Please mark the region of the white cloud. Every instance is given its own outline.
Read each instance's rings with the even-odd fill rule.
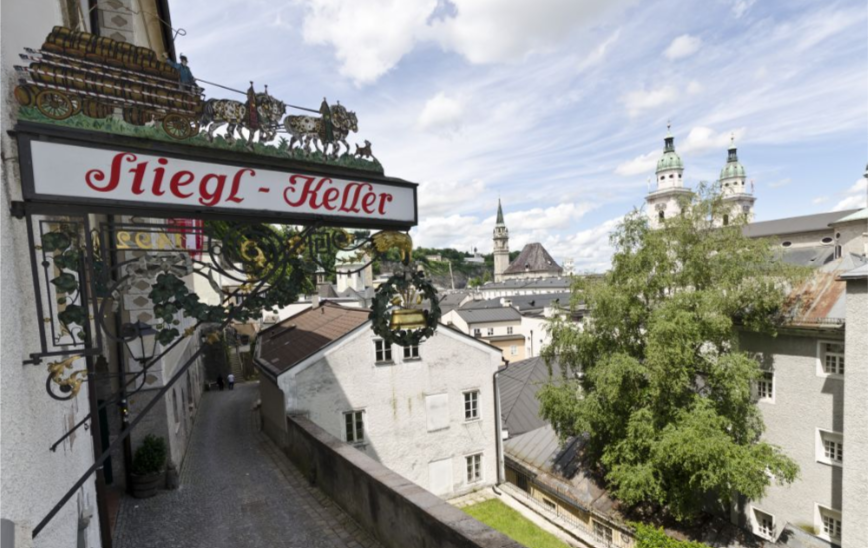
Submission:
[[[665,50],[664,54],[668,59],[673,60],[684,58],[694,54],[698,51],[701,46],[702,42],[700,38],[686,34],[678,37],[673,40],[669,47]]]
[[[447,96],[442,91],[427,101],[419,117],[418,122],[419,127],[423,130],[442,135],[449,135],[458,132],[461,128],[464,115],[464,101],[456,98]]]
[[[418,188],[418,198],[420,213],[420,217],[431,215],[442,215],[450,213],[455,213],[478,207],[477,200],[482,196],[486,189],[485,183],[481,180],[477,179],[468,183],[455,181],[449,182],[422,182]]]
[[[517,228],[523,231],[559,229],[567,228],[571,222],[580,219],[584,214],[593,209],[592,205],[588,203],[563,203],[549,208],[534,208],[529,210],[507,213],[504,220],[511,231]]]
[[[577,70],[578,72],[582,72],[601,63],[612,46],[620,38],[621,29],[619,28],[603,42],[593,49],[583,61],[578,65]]]
[[[820,204],[828,201],[830,197],[826,196],[821,196],[813,199],[812,202],[814,204]]]
[[[609,241],[609,236],[621,221],[623,217],[618,217],[604,222],[592,228],[564,237],[553,236],[543,241],[544,246],[559,261],[569,258],[573,259],[575,267],[577,272],[602,272],[611,267],[611,260],[614,250]]]
[[[860,178],[849,189],[845,191],[846,197],[839,201],[837,205],[832,209],[835,211],[868,207],[868,179]]]
[[[451,0],[456,12],[454,16],[435,20],[432,25],[432,34],[445,49],[457,52],[474,64],[518,61],[533,53],[549,50],[566,38],[579,27],[587,26],[607,12],[627,4],[628,0],[620,0],[605,2],[578,2],[574,0],[538,0],[531,2],[524,0]]]
[[[670,85],[651,90],[640,90],[627,93],[622,100],[627,109],[630,116],[634,116],[646,110],[660,107],[673,102],[677,99],[678,94],[676,89]]]
[[[618,165],[615,171],[616,175],[631,176],[639,174],[649,173],[654,169],[661,154],[661,151],[654,151],[649,153],[641,155],[631,160]]]
[[[737,142],[744,136],[746,130],[744,127],[735,129],[729,132],[723,132],[717,133],[713,129],[706,127],[699,126],[692,128],[688,135],[681,144],[677,146],[677,150],[682,153],[696,155],[700,155],[711,150],[726,150],[730,143],[731,136],[734,136]]]
[[[733,15],[737,18],[741,18],[748,9],[754,4],[756,0],[736,0],[733,2],[732,9]]]
[[[687,89],[688,94],[694,95],[700,93],[704,88],[701,83],[695,80],[689,82]]]
[[[355,0],[306,0],[307,9],[303,24],[303,35],[306,43],[332,46],[340,65],[340,72],[360,85],[373,82],[397,64],[401,58],[412,50],[418,38],[418,34],[437,5],[437,0],[369,0],[362,2]]]

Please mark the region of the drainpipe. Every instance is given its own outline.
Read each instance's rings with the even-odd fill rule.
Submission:
[[[508,367],[509,362],[507,361],[505,366],[499,369],[493,374],[493,379],[495,410],[496,444],[497,472],[497,480],[496,485],[503,483],[505,479],[503,450],[502,437],[502,424],[500,396],[498,382],[498,375]]]

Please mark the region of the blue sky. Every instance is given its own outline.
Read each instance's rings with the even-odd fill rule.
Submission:
[[[730,133],[736,136],[740,159],[755,183],[757,221],[862,206],[868,190],[862,176],[868,157],[868,10],[864,1],[742,0],[673,1],[489,0],[178,0],[172,3],[172,23],[188,32],[175,40],[197,77],[244,90],[251,79],[288,103],[316,108],[324,96],[358,112],[359,130],[350,143],[369,139],[387,174],[420,183],[420,226],[412,232],[417,245],[489,251],[498,196],[503,200],[512,249],[540,240],[559,261],[571,257],[580,271],[604,271],[611,255],[607,234],[622,215],[642,205],[669,120],[685,165],[686,184],[715,179],[725,160]],[[208,88],[208,97],[232,96],[229,92]]]

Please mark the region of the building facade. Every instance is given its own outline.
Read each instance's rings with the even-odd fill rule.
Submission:
[[[526,338],[522,328],[522,317],[516,308],[509,306],[501,306],[492,308],[457,308],[442,316],[442,322],[457,329],[461,332],[501,349],[503,358],[506,362],[525,359]]]
[[[350,444],[420,486],[444,498],[452,498],[497,482],[496,416],[493,377],[501,362],[501,350],[444,326],[417,347],[389,346],[372,332],[367,310],[351,309],[328,303],[294,316],[260,333],[256,362],[262,374],[261,387],[263,428],[279,443],[283,443],[287,414],[301,414],[334,436]]]

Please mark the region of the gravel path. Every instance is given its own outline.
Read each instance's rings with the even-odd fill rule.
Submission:
[[[258,413],[250,409],[259,395],[257,383],[237,384],[234,391],[208,392],[204,394],[187,455],[181,471],[181,488],[175,491],[163,491],[155,497],[142,500],[126,497],[122,502],[115,534],[114,548],[281,548],[354,548],[379,546],[324,494],[310,485],[272,441],[259,431]]]

